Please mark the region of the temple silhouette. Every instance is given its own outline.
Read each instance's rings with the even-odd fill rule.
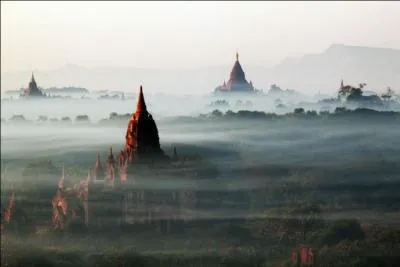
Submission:
[[[246,79],[245,74],[239,61],[239,56],[237,52],[236,55],[236,60],[230,74],[230,77],[227,83],[224,80],[224,83],[216,88],[215,88],[214,92],[217,93],[252,93],[256,92],[256,91],[251,81],[249,83]]]
[[[136,110],[131,116],[128,125],[125,138],[126,138],[126,143],[124,148],[120,154],[120,164],[128,164],[133,163],[137,160],[145,159],[166,158],[160,146],[158,131],[156,124],[151,114],[147,110],[142,87],[141,85]]]
[[[33,72],[31,78],[31,79],[28,85],[28,88],[24,89],[23,94],[22,92],[21,97],[28,98],[32,97],[37,98],[43,98],[47,96],[38,88]]]

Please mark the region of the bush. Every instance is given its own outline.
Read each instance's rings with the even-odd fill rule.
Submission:
[[[26,121],[25,117],[22,115],[18,114],[14,114],[10,119],[10,121]]]
[[[37,121],[42,122],[44,122],[48,121],[48,117],[43,115],[40,115],[37,119]]]
[[[89,118],[88,115],[77,115],[75,121],[78,122],[89,122]]]
[[[304,108],[295,108],[294,111],[295,114],[304,114],[305,111]]]
[[[62,117],[61,121],[64,122],[72,122],[72,120],[68,117]]]
[[[39,255],[33,254],[27,253],[29,254],[21,254],[17,257],[13,258],[14,259],[9,262],[8,263],[8,267],[51,267],[56,266],[54,262],[51,261],[47,256],[43,254]]]
[[[317,239],[317,243],[319,246],[328,245],[334,245],[339,243],[344,240],[348,240],[353,241],[358,240],[362,240],[366,237],[364,233],[359,222],[355,220],[340,220],[335,222],[326,229],[322,233]]]

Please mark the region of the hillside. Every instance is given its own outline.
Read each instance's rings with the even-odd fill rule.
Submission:
[[[320,54],[312,54],[306,55],[300,58],[284,60],[270,71],[270,75],[275,78],[277,83],[287,87],[293,87],[303,91],[308,88],[319,90],[326,92],[326,89],[336,90],[339,87],[341,78],[345,83],[356,84],[361,82],[365,82],[370,90],[381,91],[389,85],[396,90],[400,89],[400,50],[393,49],[352,46],[338,44],[334,44]]]

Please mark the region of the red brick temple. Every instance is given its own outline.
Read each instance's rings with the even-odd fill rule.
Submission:
[[[144,98],[142,86],[140,86],[140,90],[137,105],[136,110],[130,117],[126,133],[126,143],[123,150],[121,153],[122,159],[131,163],[138,159],[143,158],[164,156],[164,153],[160,147],[158,131],[156,124],[151,114],[148,112]]]
[[[89,169],[88,176],[78,183],[70,187],[64,186],[65,173],[63,172],[56,194],[52,202],[53,208],[53,227],[60,230],[68,230],[74,221],[79,221],[82,226],[100,228],[107,224],[134,224],[139,223],[150,224],[154,223],[166,231],[172,226],[188,219],[190,212],[196,204],[196,196],[192,188],[148,188],[149,183],[159,184],[161,178],[164,183],[168,183],[169,176],[165,176],[166,172],[178,175],[188,175],[187,165],[183,173],[176,164],[185,166],[185,163],[178,163],[178,156],[175,148],[172,159],[165,154],[161,148],[156,123],[147,109],[142,87],[140,87],[136,110],[130,117],[125,137],[125,146],[115,158],[111,147],[103,166],[98,153],[94,166]],[[115,216],[109,217],[111,211],[106,208],[111,206]],[[155,164],[159,162],[163,164]]]
[[[236,55],[236,60],[232,69],[228,83],[225,82],[221,85],[216,88],[214,92],[217,93],[252,93],[256,92],[256,91],[251,81],[249,83],[246,79],[245,74],[239,61],[239,56],[237,52]]]

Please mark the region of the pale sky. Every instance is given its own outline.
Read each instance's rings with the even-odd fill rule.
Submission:
[[[44,2],[27,2],[1,1],[1,71],[22,70],[47,70],[61,67],[66,64],[75,64],[86,67],[111,66],[170,69],[230,65],[234,59],[236,50],[247,65],[262,66],[271,66],[288,57],[299,56],[308,53],[320,53],[334,43],[353,45],[386,47],[400,49],[400,2],[227,2],[114,2],[60,2],[56,1]]]

